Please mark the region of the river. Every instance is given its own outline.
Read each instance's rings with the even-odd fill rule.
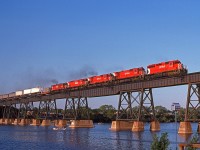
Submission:
[[[152,132],[148,130],[150,125],[146,122],[144,131],[139,133],[128,131],[124,131],[114,132],[109,130],[111,124],[95,124],[95,128],[88,128],[90,129],[84,128],[74,129],[68,128],[65,130],[56,130],[58,131],[53,130],[53,126],[46,127],[38,126],[40,127],[34,126],[11,126],[13,125],[8,126],[0,125],[0,149],[5,150],[11,150],[15,149],[26,150],[51,150],[49,149],[58,150],[65,150],[63,149],[70,150],[149,150],[152,142],[153,136],[155,134],[161,135],[161,133],[166,132],[168,133],[168,137],[170,141],[170,146],[171,150],[176,149],[176,124],[174,123],[161,123],[161,132]],[[177,142],[183,142],[190,140],[191,136],[187,139],[178,135],[177,135]],[[197,123],[192,123],[193,132],[195,133],[197,128]],[[179,123],[177,125],[179,128]]]

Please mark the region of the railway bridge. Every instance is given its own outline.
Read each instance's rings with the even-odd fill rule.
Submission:
[[[111,130],[125,130],[140,131],[144,130],[144,123],[147,118],[151,121],[150,130],[152,131],[156,131],[160,130],[160,125],[155,116],[153,94],[153,89],[156,88],[184,85],[188,85],[188,91],[186,101],[186,109],[184,121],[180,123],[179,132],[181,134],[193,133],[190,122],[192,120],[192,116],[196,113],[200,103],[200,72],[196,72],[180,76],[167,77],[147,79],[138,79],[140,80],[127,79],[94,85],[89,85],[84,87],[78,88],[68,89],[57,91],[53,91],[47,94],[41,93],[37,93],[29,95],[24,95],[17,97],[15,97],[0,99],[0,108],[2,106],[3,116],[0,120],[0,124],[15,124],[24,125],[32,123],[32,125],[42,125],[46,126],[50,125],[50,120],[49,115],[52,110],[57,110],[56,104],[56,100],[61,99],[65,99],[65,108],[63,116],[55,122],[55,125],[61,127],[66,126],[67,120],[71,121],[70,127],[74,128],[81,127],[93,127],[93,123],[89,116],[88,107],[88,99],[92,97],[98,97],[114,95],[119,95],[118,108],[116,117],[116,121],[112,121]],[[28,113],[33,112],[35,102],[39,102],[39,108],[37,114],[35,118],[28,118]],[[133,106],[138,106],[138,112],[136,115],[132,110]],[[149,116],[143,116],[145,111]],[[57,112],[53,113],[57,115]]]

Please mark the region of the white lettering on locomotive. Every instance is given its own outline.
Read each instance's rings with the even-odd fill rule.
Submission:
[[[158,67],[160,68],[158,69],[165,68],[165,65],[162,65]]]

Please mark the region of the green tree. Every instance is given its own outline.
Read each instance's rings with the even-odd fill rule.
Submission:
[[[103,105],[99,107],[99,109],[100,113],[101,113],[106,117],[107,117],[112,120],[115,115],[116,111],[116,109],[111,105]]]
[[[161,115],[165,114],[169,112],[165,107],[161,106],[157,106],[154,108],[155,110],[156,115]]]
[[[160,139],[156,134],[153,138],[153,142],[151,146],[151,150],[167,150],[170,143],[168,139],[168,134],[166,133],[162,133]]]

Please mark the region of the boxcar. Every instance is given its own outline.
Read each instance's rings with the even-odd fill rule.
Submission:
[[[10,97],[15,97],[16,95],[16,93],[14,92],[10,93],[7,95]]]
[[[31,94],[31,89],[26,89],[24,90],[23,91],[24,96],[26,94]]]
[[[34,93],[41,93],[43,89],[41,87],[37,87],[35,88],[31,88],[31,94]]]
[[[16,91],[15,94],[16,96],[20,96],[23,95],[23,91]]]
[[[8,98],[9,96],[9,94],[4,94],[3,93],[2,98]]]

